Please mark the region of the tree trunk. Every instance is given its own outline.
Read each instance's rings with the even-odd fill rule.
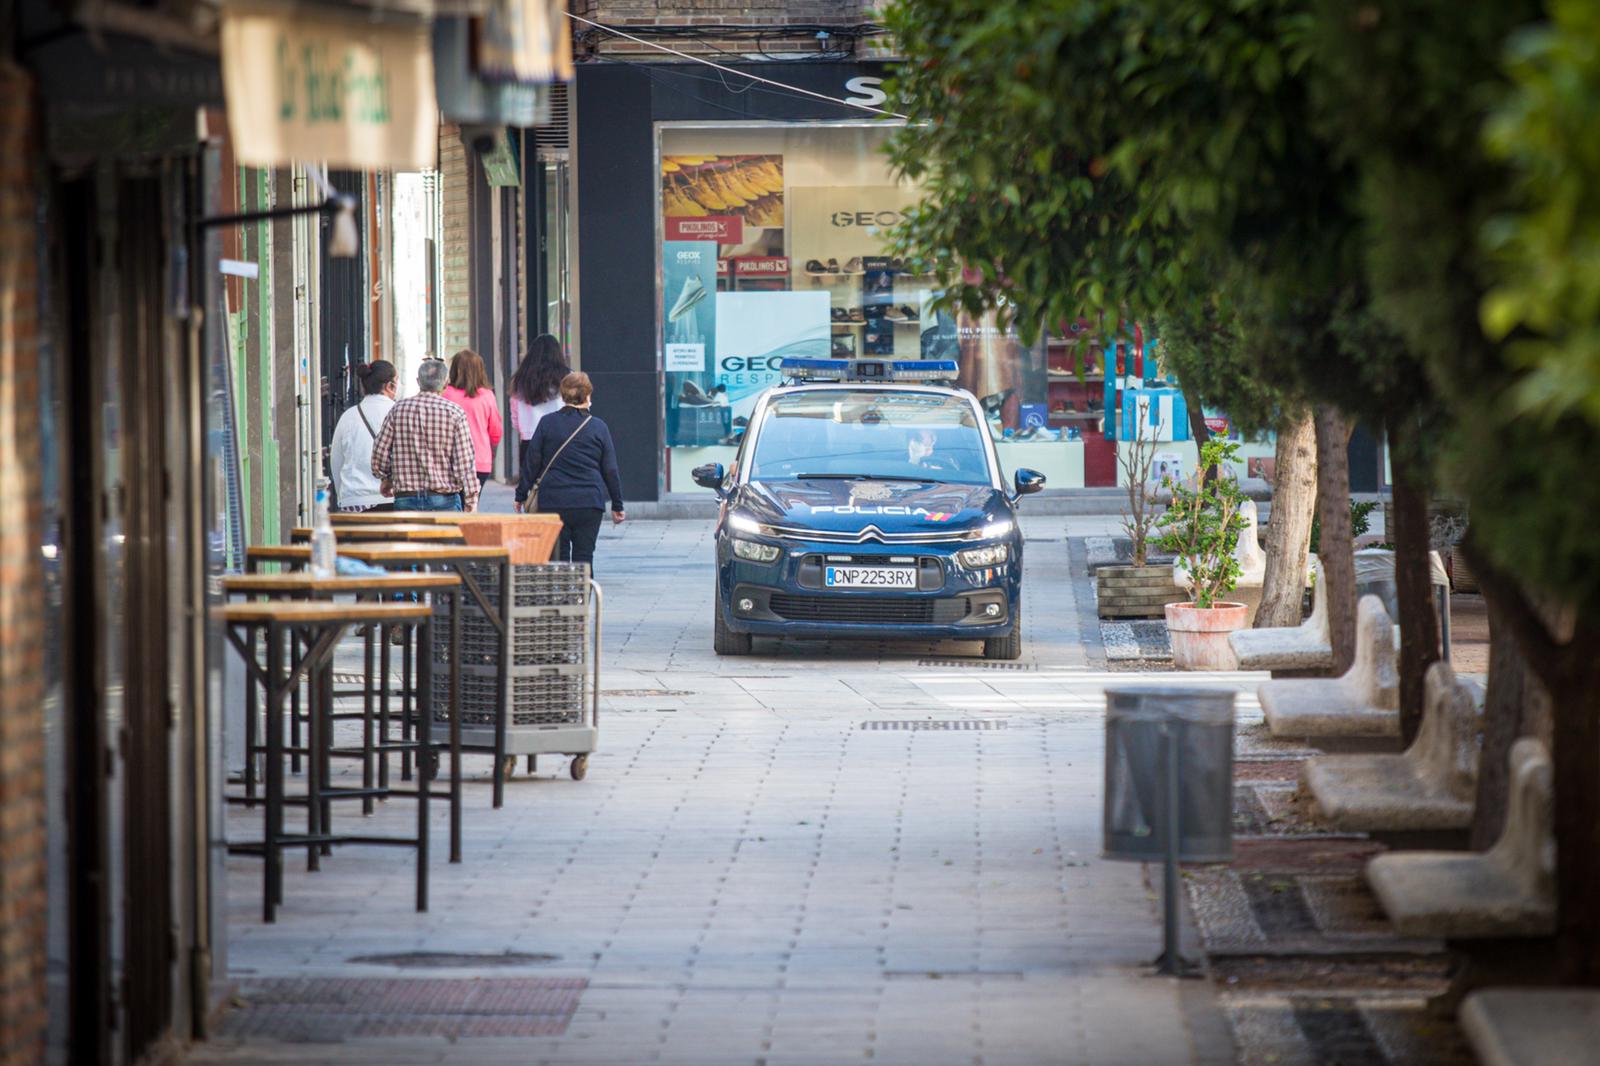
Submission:
[[[1403,742],[1409,746],[1420,728],[1425,699],[1425,675],[1430,665],[1440,659],[1440,628],[1433,596],[1429,550],[1428,493],[1414,465],[1401,457],[1408,449],[1392,447],[1393,513],[1395,529],[1389,532],[1395,547],[1396,598],[1401,630],[1400,661],[1400,727]],[[1391,443],[1398,440],[1397,428],[1390,426]]]
[[[1509,794],[1509,754],[1514,741],[1529,732],[1524,715],[1528,690],[1538,683],[1530,673],[1517,641],[1508,628],[1502,605],[1487,586],[1483,592],[1488,612],[1490,654],[1476,797],[1470,844],[1475,851],[1487,850],[1499,837],[1504,825]]]
[[[1308,548],[1317,492],[1317,461],[1314,423],[1310,412],[1285,417],[1278,425],[1271,514],[1265,542],[1266,562],[1261,603],[1254,623],[1257,628],[1293,627],[1301,622]]]
[[[1578,985],[1600,985],[1600,900],[1596,886],[1600,886],[1600,668],[1595,667],[1595,645],[1573,642],[1561,648],[1562,680],[1553,684],[1547,679],[1554,713],[1554,812],[1557,864],[1558,944],[1562,952],[1561,980]],[[1591,627],[1587,636],[1600,637]]]
[[[1342,414],[1335,408],[1320,405],[1315,411],[1315,430],[1318,476],[1317,506],[1320,523],[1320,556],[1326,582],[1334,675],[1344,674],[1352,665],[1355,642],[1355,581],[1350,504],[1348,451],[1349,427]]]
[[[1557,978],[1563,983],[1589,986],[1600,985],[1600,902],[1594,886],[1600,885],[1600,656],[1600,621],[1592,604],[1584,604],[1589,613],[1576,621],[1572,633],[1556,633],[1512,577],[1487,560],[1469,538],[1466,544],[1469,560],[1484,589],[1499,602],[1502,619],[1515,634],[1530,671],[1537,676],[1550,696],[1554,790],[1554,834],[1556,846],[1557,943],[1560,956]]]

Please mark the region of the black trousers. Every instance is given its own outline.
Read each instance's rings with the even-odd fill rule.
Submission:
[[[555,510],[562,521],[562,530],[555,549],[554,561],[561,561],[590,564],[592,569],[595,547],[604,514],[603,509],[589,508]]]

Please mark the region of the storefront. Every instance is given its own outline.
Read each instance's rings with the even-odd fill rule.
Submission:
[[[1151,345],[1138,330],[1063,323],[1030,346],[986,320],[935,311],[936,280],[916,263],[892,257],[885,236],[920,196],[917,186],[897,181],[884,150],[895,124],[867,112],[688,65],[580,66],[576,86],[579,356],[597,386],[597,409],[614,425],[628,499],[655,500],[666,494],[695,493],[688,471],[705,462],[729,462],[758,393],[779,381],[783,357],[870,356],[958,360],[961,384],[981,399],[1007,471],[1024,465],[1045,472],[1053,489],[1117,485],[1119,421],[1136,410],[1177,467],[1193,452],[1181,395],[1159,377]],[[749,66],[763,77],[833,98],[880,106],[885,65],[796,62]]]

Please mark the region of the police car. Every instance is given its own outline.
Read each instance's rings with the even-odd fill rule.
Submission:
[[[1023,542],[1014,509],[1019,498],[1044,488],[1043,474],[1019,468],[1008,491],[983,411],[972,393],[954,387],[955,361],[836,359],[789,359],[781,365],[787,381],[758,398],[731,468],[711,463],[693,470],[695,483],[716,491],[722,502],[716,537],[717,569],[713,648],[720,655],[749,654],[754,636],[816,638],[981,640],[985,659],[1017,659],[1021,651],[1020,604]]]

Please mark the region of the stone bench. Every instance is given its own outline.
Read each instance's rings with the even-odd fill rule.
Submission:
[[[1586,1066],[1597,1061],[1596,1041],[1600,1039],[1600,988],[1487,988],[1468,995],[1460,1015],[1461,1025],[1482,1066]]]
[[[1555,846],[1552,827],[1552,766],[1543,744],[1531,737],[1516,741],[1510,756],[1511,782],[1506,824],[1498,841],[1485,853],[1394,852],[1376,857],[1367,866],[1367,880],[1398,933],[1404,937],[1472,940],[1551,937],[1555,929]]]
[[[1397,657],[1393,626],[1379,598],[1370,596],[1362,598],[1357,608],[1355,658],[1349,670],[1338,678],[1288,679],[1267,681],[1258,688],[1259,701],[1272,736],[1280,738],[1340,738],[1395,737],[1399,736]]]
[[[1320,561],[1313,556],[1311,566],[1313,589],[1312,614],[1298,626],[1239,630],[1228,637],[1242,670],[1267,670],[1279,674],[1325,673],[1331,669],[1333,661],[1325,585]]]
[[[1233,590],[1223,597],[1226,601],[1244,603],[1247,609],[1247,624],[1252,624],[1261,602],[1266,561],[1265,553],[1258,540],[1258,507],[1254,500],[1245,500],[1241,507],[1241,514],[1245,520],[1233,554],[1241,569]],[[1173,564],[1172,577],[1174,584],[1188,591],[1192,599],[1192,583],[1185,568],[1180,561]]]
[[[1389,755],[1322,755],[1307,760],[1301,770],[1301,784],[1314,800],[1319,818],[1335,831],[1368,833],[1394,846],[1429,844],[1439,846],[1463,847],[1473,819],[1482,739],[1482,692],[1476,685],[1457,679],[1449,665],[1436,661],[1427,672],[1424,716],[1415,742],[1404,753]]]

